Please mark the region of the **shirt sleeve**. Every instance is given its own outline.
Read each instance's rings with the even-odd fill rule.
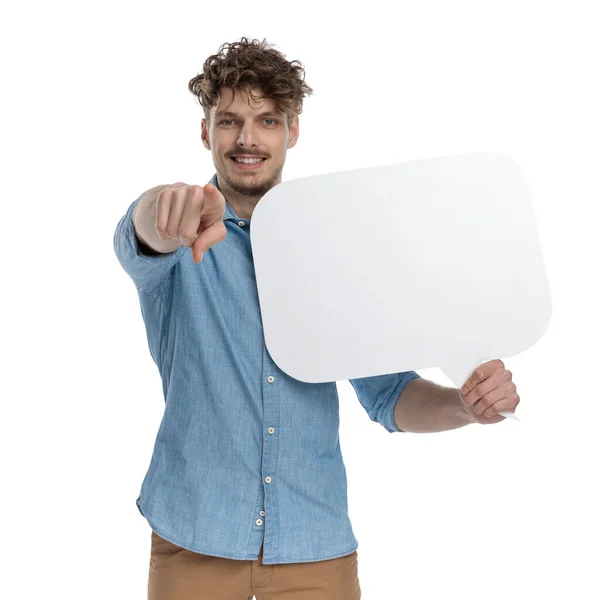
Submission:
[[[134,209],[141,198],[143,194],[133,202],[119,222],[115,230],[113,243],[115,253],[122,267],[130,277],[140,293],[150,294],[159,292],[163,281],[169,272],[189,249],[188,247],[183,245],[171,253],[155,255],[147,255],[142,252],[136,236],[132,218]]]
[[[396,426],[394,419],[394,411],[396,402],[405,386],[414,379],[421,378],[415,371],[397,373],[349,380],[353,387],[360,402],[371,420],[379,423],[390,433],[403,431]]]

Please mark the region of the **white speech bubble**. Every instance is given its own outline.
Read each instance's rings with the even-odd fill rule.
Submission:
[[[477,367],[487,360],[510,357],[531,347],[544,334],[551,316],[551,299],[529,189],[521,169],[510,157],[495,153],[473,153],[318,175],[283,182],[266,192],[254,210],[251,223],[251,242],[266,346],[274,362],[292,378],[311,383],[345,380],[439,366],[459,389]],[[516,418],[513,413],[503,411],[502,415]]]

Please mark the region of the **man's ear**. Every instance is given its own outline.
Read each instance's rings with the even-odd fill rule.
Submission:
[[[290,125],[290,135],[287,148],[291,148],[295,146],[299,135],[299,116],[296,116]]]
[[[204,145],[209,151],[210,149],[210,141],[208,133],[209,124],[207,122],[206,118],[203,118],[201,122],[201,128],[202,126],[201,134],[201,138]]]

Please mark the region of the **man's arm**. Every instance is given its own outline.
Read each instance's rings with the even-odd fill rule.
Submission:
[[[406,432],[420,433],[437,432],[454,429],[473,423],[478,422],[461,399],[457,388],[449,388],[438,385],[424,378],[419,378],[409,382],[403,390],[395,404],[394,413],[394,420],[398,428]]]

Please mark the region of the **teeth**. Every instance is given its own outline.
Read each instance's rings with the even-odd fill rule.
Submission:
[[[255,164],[262,161],[264,159],[260,158],[256,158],[250,159],[246,158],[234,157],[234,161],[249,164]]]

